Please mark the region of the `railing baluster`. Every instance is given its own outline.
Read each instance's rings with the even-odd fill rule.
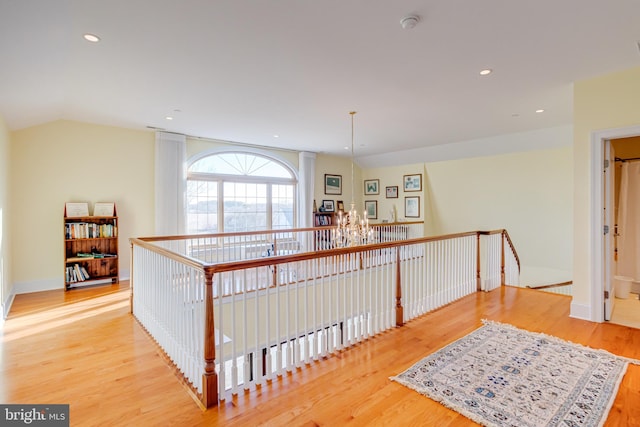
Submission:
[[[394,224],[378,233],[382,239],[390,242],[372,246],[319,251],[302,257],[293,254],[309,242],[318,250],[317,231],[237,233],[161,240],[155,244],[132,238],[132,281],[135,285],[131,310],[209,406],[225,398],[225,393],[238,394],[240,389],[249,390],[286,372],[292,372],[337,351],[342,351],[361,341],[476,291],[479,271],[483,280],[482,287],[489,291],[504,282],[517,281],[519,271],[518,258],[505,231],[469,233],[438,238],[424,238],[400,242],[392,240],[411,231],[405,224]],[[219,263],[240,261],[247,258],[254,259],[246,266]],[[218,263],[206,265],[194,257]]]

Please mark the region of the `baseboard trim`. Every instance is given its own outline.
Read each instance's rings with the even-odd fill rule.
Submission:
[[[59,278],[49,279],[27,282],[20,282],[15,284],[14,287],[15,294],[20,294],[37,292],[53,290],[60,289],[64,289],[64,281],[62,277]]]
[[[60,289],[64,289],[64,280],[61,276],[60,278],[47,279],[36,281],[16,283],[14,287],[14,294],[21,294],[54,290]],[[127,268],[127,270],[121,270],[119,280],[129,280],[130,272]]]
[[[6,300],[2,302],[2,316],[0,319],[0,326],[8,316],[9,313],[13,302],[15,298],[15,293],[14,295],[13,289],[12,291],[9,295]]]
[[[579,304],[572,302],[570,306],[570,317],[590,321],[595,321],[591,317],[591,306],[583,304]]]

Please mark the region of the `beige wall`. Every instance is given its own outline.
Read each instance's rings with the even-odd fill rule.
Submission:
[[[362,180],[356,190],[362,195],[363,201],[377,201],[378,213],[378,219],[371,222],[379,223],[383,220],[392,221],[392,213],[395,209],[397,221],[422,221],[425,217],[425,187],[424,164],[411,164],[409,165],[397,166],[382,168],[372,168],[363,170]],[[403,192],[403,175],[422,174],[422,191]],[[414,196],[420,197],[419,218],[410,217],[406,219],[404,206],[405,197]],[[364,195],[364,180],[370,180],[372,179],[378,179],[379,183],[380,195]],[[398,198],[386,198],[386,186],[398,186]]]
[[[11,203],[13,239],[12,244],[12,276],[16,293],[64,287],[63,242],[62,220],[65,201],[87,201],[91,207],[98,201],[115,201],[119,220],[120,277],[128,277],[130,257],[128,239],[133,236],[152,235],[154,228],[154,154],[155,134],[150,131],[139,131],[68,121],[57,121],[14,132],[11,138],[12,181]]]
[[[363,207],[362,191],[357,191],[362,185],[362,172],[358,165],[354,163],[354,174],[353,193],[352,190],[351,157],[338,157],[321,154],[316,154],[314,198],[319,208],[323,200],[333,200],[336,207],[337,207],[336,201],[342,200],[347,211],[350,207],[350,202],[355,202],[357,210],[362,213]],[[324,191],[324,180],[325,174],[338,175],[342,175],[342,195],[326,195]]]
[[[535,285],[556,283],[571,280],[572,264],[572,148],[568,147],[426,164],[427,215],[431,220],[432,234],[445,234],[477,230],[507,229],[514,243],[522,264],[521,285]]]
[[[11,264],[9,215],[8,206],[9,208],[10,174],[10,144],[9,133],[3,118],[0,115],[0,305],[2,309],[0,313],[0,324],[6,315],[12,293]]]
[[[592,277],[592,264],[593,244],[591,234],[594,220],[592,211],[593,177],[591,165],[592,158],[591,137],[594,132],[609,129],[636,126],[640,124],[640,67],[574,83],[574,235],[574,271],[573,275],[574,285],[574,296],[572,304],[572,317],[588,317],[593,308],[592,289],[597,280],[602,279]],[[603,319],[591,319],[599,322]]]
[[[70,121],[58,121],[13,132],[11,136],[11,179],[14,184],[11,188],[11,229],[18,230],[10,251],[5,247],[5,255],[11,252],[12,278],[6,279],[7,294],[64,288],[63,266],[62,217],[65,201],[88,201],[91,207],[95,201],[112,201],[116,203],[119,219],[120,270],[122,278],[128,278],[130,257],[128,239],[132,237],[153,235],[154,231],[154,167],[155,133],[151,131],[138,131]],[[318,202],[327,199],[351,201],[351,163],[349,158],[335,157],[318,154],[316,161],[316,183],[315,196]],[[187,157],[203,152],[232,146],[223,142],[192,138],[187,140]],[[342,196],[324,195],[323,179],[325,173],[343,175],[343,192]],[[285,160],[297,169],[298,153],[280,150],[270,150],[265,147],[264,151]],[[9,133],[4,137],[0,126],[0,155],[9,145]],[[361,186],[360,169],[355,166],[356,182]],[[37,267],[34,267],[34,254],[47,253],[37,258]],[[3,190],[4,180],[0,188],[0,197]]]

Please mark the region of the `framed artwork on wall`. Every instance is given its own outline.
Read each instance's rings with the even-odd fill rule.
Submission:
[[[365,201],[365,211],[368,219],[377,219],[377,201]]]
[[[405,197],[405,218],[420,218],[420,196],[412,196],[410,197]]]
[[[422,191],[422,174],[414,174],[410,175],[404,175],[403,178],[404,188],[403,186],[405,192]]]
[[[333,212],[335,211],[335,207],[334,202],[333,200],[323,200],[322,205],[324,213],[325,212]]]
[[[398,186],[387,186],[386,189],[386,198],[398,198]]]
[[[379,180],[377,179],[372,179],[370,180],[365,180],[364,183],[364,194],[367,195],[375,195],[379,194]]]
[[[342,176],[340,175],[325,174],[325,180],[324,178],[325,191],[324,189],[325,194],[338,195],[342,195]]]

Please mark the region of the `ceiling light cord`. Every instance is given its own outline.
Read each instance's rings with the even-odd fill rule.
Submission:
[[[354,194],[355,196],[354,187],[354,117],[356,113],[355,111],[351,111],[349,114],[351,115],[351,186],[352,200],[352,204],[354,204]]]

